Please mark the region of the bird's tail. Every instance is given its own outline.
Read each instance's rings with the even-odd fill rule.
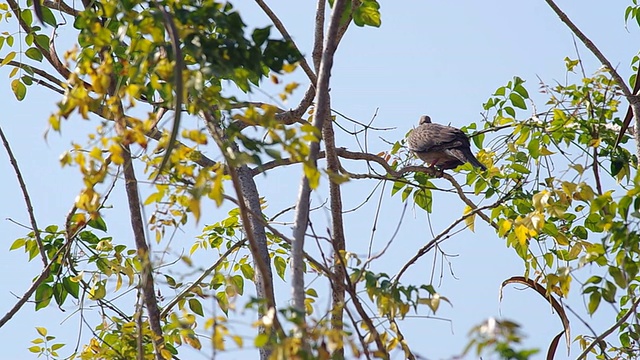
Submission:
[[[467,159],[467,161],[473,165],[474,166],[479,168],[484,171],[488,169],[475,157],[471,151],[465,151],[466,154],[465,155]]]

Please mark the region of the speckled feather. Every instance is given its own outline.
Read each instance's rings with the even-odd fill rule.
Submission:
[[[486,167],[480,163],[470,150],[470,143],[468,138],[461,130],[454,127],[431,123],[430,116],[421,116],[419,126],[410,133],[407,139],[407,143],[410,150],[430,166],[436,166],[442,170],[452,169],[467,162],[486,171]]]

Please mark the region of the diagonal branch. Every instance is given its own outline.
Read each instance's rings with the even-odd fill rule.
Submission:
[[[39,229],[35,218],[34,211],[28,191],[15,157],[12,151],[8,141],[1,127],[0,128],[0,137],[6,150],[15,173],[26,204],[31,225],[35,235],[35,239],[41,256],[41,259],[45,267],[48,265],[48,261]]]
[[[584,351],[577,357],[578,360],[585,359],[587,355],[591,350],[592,348],[598,344],[622,325],[632,314],[636,314],[636,309],[640,303],[640,298],[637,298],[632,304],[632,305],[625,315],[624,315],[614,324],[608,329],[599,336],[592,341],[590,345],[586,347]]]
[[[419,259],[423,256],[430,250],[446,239],[446,237],[455,227],[466,219],[477,214],[484,210],[494,208],[506,200],[506,195],[505,197],[498,199],[495,203],[476,208],[456,220],[424,246],[418,250],[417,254],[412,257],[401,269],[394,277],[395,278],[394,282],[398,282],[405,271]]]
[[[582,42],[595,56],[610,71],[611,75],[618,85],[629,102],[634,118],[636,119],[634,136],[636,144],[636,154],[640,159],[640,98],[637,94],[633,93],[611,63],[589,38],[583,33],[555,3],[553,0],[544,0],[561,20]],[[621,129],[621,133],[625,133],[631,120],[630,116],[627,115]]]
[[[284,25],[274,12],[270,8],[263,0],[255,0],[256,2],[269,18],[284,38],[286,40],[291,43],[299,54],[302,54],[297,45],[293,40],[293,39],[286,29]],[[301,66],[312,84],[316,84],[317,79],[316,75],[311,68],[308,63],[305,57],[302,55],[300,62]]]

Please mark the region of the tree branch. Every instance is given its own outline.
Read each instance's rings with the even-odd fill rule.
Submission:
[[[416,255],[415,255],[405,264],[394,278],[395,278],[394,282],[397,283],[400,279],[404,272],[420,258],[424,255],[435,246],[444,240],[446,235],[456,226],[462,222],[466,219],[479,213],[483,210],[488,209],[494,208],[499,205],[506,200],[506,196],[499,199],[495,203],[474,209],[468,213],[463,215],[452,223],[445,229],[420,249],[418,251]]]
[[[41,234],[37,224],[31,200],[25,183],[15,157],[7,139],[0,125],[0,137],[6,150],[15,173],[27,207],[27,210],[32,228],[34,232],[35,238],[44,267],[48,266],[48,261],[41,236]]]
[[[586,347],[584,351],[577,357],[577,360],[586,359],[587,354],[598,344],[617,329],[628,319],[631,314],[637,314],[635,310],[640,303],[640,298],[637,298],[632,304],[632,305],[625,315],[620,318],[617,322],[599,336],[592,341],[590,345]]]
[[[205,279],[209,275],[224,261],[226,261],[227,257],[244,245],[246,242],[245,238],[243,240],[236,242],[219,257],[214,264],[202,272],[200,276],[195,280],[186,288],[184,289],[167,304],[163,309],[160,314],[160,318],[165,318],[169,313],[175,305],[176,305],[187,295],[194,289],[200,285]]]
[[[291,43],[299,54],[302,54],[297,45],[293,40],[283,24],[277,16],[269,7],[263,0],[255,0],[256,2],[269,18],[284,38],[286,40]],[[304,56],[302,56],[300,62],[301,66],[313,85],[317,80],[316,74],[312,70]]]
[[[634,136],[636,144],[636,154],[640,159],[640,98],[630,90],[623,78],[619,74],[611,63],[589,38],[577,27],[561,9],[557,6],[553,0],[544,0],[551,8],[565,25],[580,39],[587,49],[589,49],[602,64],[607,67],[611,74],[611,75],[618,85],[629,102],[635,119],[636,119]],[[629,125],[627,122],[626,126],[623,125],[621,132],[624,133]]]
[[[292,273],[293,307],[303,315],[305,311],[304,296],[304,267],[303,260],[305,232],[308,224],[311,188],[308,177],[303,172],[296,207],[293,235],[294,241],[292,248]],[[345,8],[346,0],[336,0],[332,11],[322,57],[317,86],[317,107],[313,122],[317,130],[322,131],[324,122],[330,115],[329,85],[334,53],[337,47],[337,35],[341,16]],[[320,144],[320,139],[310,143],[310,151],[307,165],[314,168],[317,172],[317,160]]]

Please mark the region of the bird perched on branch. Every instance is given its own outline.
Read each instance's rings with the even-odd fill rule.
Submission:
[[[459,128],[432,123],[429,116],[424,115],[420,119],[419,126],[412,131],[408,136],[407,141],[408,147],[415,155],[426,163],[430,167],[437,167],[442,170],[453,169],[467,162],[483,170],[487,169],[474,155],[470,149],[470,143],[468,138]]]

